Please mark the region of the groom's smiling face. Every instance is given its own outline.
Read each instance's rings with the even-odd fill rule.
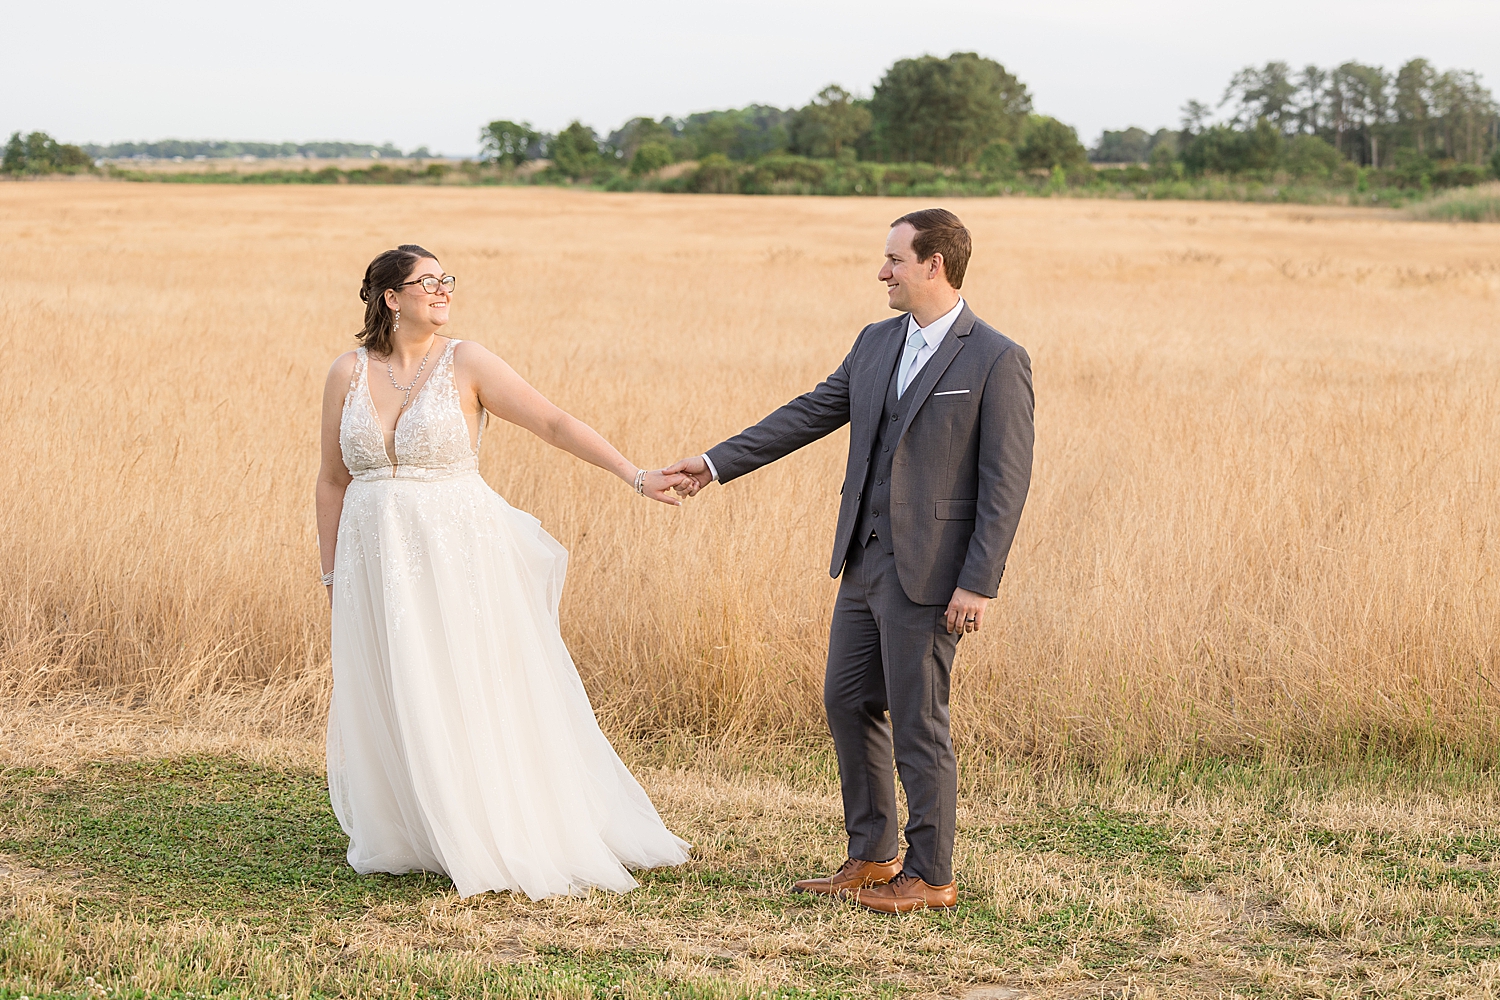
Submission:
[[[934,272],[941,273],[941,259],[936,255],[921,263],[912,244],[917,230],[908,223],[903,223],[892,228],[887,237],[884,263],[877,277],[887,285],[889,307],[898,311],[910,311],[931,293],[930,285],[934,278]]]

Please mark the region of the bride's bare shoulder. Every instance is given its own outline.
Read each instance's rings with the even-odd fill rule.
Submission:
[[[461,340],[455,345],[454,352],[455,359],[461,362],[467,362],[482,363],[497,356],[483,345],[471,340]]]
[[[483,345],[469,340],[462,340],[457,343],[454,350],[454,358],[462,373],[479,374],[491,372],[498,368],[502,370],[506,367],[503,359]]]
[[[341,385],[347,388],[348,384],[354,373],[357,355],[357,351],[351,350],[340,355],[335,359],[329,370],[327,378],[327,385],[331,387]]]
[[[357,359],[357,350],[350,350],[338,356],[334,361],[330,369],[330,375],[342,372],[348,373],[352,373]]]

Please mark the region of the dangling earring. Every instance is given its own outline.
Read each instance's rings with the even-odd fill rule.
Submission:
[[[398,307],[394,312],[393,335],[399,328],[400,311]]]

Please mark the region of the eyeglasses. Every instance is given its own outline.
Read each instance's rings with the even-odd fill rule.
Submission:
[[[427,294],[436,294],[440,288],[444,291],[450,293],[454,291],[456,283],[455,275],[446,275],[440,279],[430,276],[415,280],[402,283],[395,287],[400,288],[419,283]]]

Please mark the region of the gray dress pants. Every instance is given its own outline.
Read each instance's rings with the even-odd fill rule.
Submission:
[[[897,812],[892,754],[905,790],[909,809],[904,870],[935,886],[951,883],[956,807],[956,763],[951,743],[949,717],[950,675],[959,635],[947,633],[944,621],[946,607],[913,604],[900,586],[894,558],[873,538],[868,545],[853,544],[844,570],[832,622],[824,694],[825,709],[838,757],[849,857],[884,863],[898,853]]]

